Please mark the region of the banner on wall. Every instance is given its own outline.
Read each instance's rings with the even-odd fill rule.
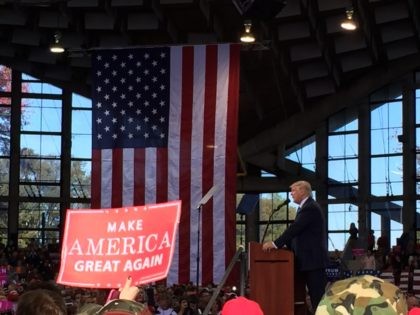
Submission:
[[[104,209],[71,209],[67,211],[61,256],[61,263],[57,282],[64,285],[94,288],[118,288],[123,286],[127,277],[132,276],[132,285],[140,285],[166,278],[171,264],[181,211],[181,201],[174,201],[165,203],[139,206]]]

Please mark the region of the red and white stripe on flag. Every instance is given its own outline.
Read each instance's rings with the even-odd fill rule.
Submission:
[[[197,275],[197,250],[198,224],[200,229],[199,281],[203,284],[220,282],[229,263],[235,252],[235,216],[237,122],[239,84],[239,64],[240,46],[235,44],[222,44],[218,45],[180,46],[170,48],[170,102],[168,144],[167,148],[126,148],[93,150],[92,160],[92,207],[103,208],[156,203],[180,199],[182,203],[181,221],[172,263],[167,280],[169,284],[195,282]],[[202,197],[216,184],[215,195],[201,209],[201,222],[198,222],[199,213],[197,208]]]

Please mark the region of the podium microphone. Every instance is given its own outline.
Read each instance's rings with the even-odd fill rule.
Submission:
[[[288,199],[285,200],[272,211],[267,222],[267,224],[264,231],[261,243],[264,243],[265,238],[268,228],[271,223],[272,218],[274,214],[275,213],[279,211],[282,207],[289,204],[290,203],[290,199],[286,198]]]
[[[280,210],[280,208],[281,208],[286,205],[290,203],[290,201],[291,200],[287,199],[282,202],[284,203],[282,203],[276,207],[277,208],[273,210],[273,214],[274,213]]]

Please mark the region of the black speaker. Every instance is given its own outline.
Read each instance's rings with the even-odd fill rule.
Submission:
[[[247,19],[272,19],[283,9],[286,4],[286,0],[232,0],[237,9],[242,16]]]

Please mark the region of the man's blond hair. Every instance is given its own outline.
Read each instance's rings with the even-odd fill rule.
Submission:
[[[302,181],[297,181],[290,185],[290,187],[291,189],[296,187],[297,188],[305,192],[307,196],[312,196],[312,190],[311,185],[309,182],[301,180]]]

